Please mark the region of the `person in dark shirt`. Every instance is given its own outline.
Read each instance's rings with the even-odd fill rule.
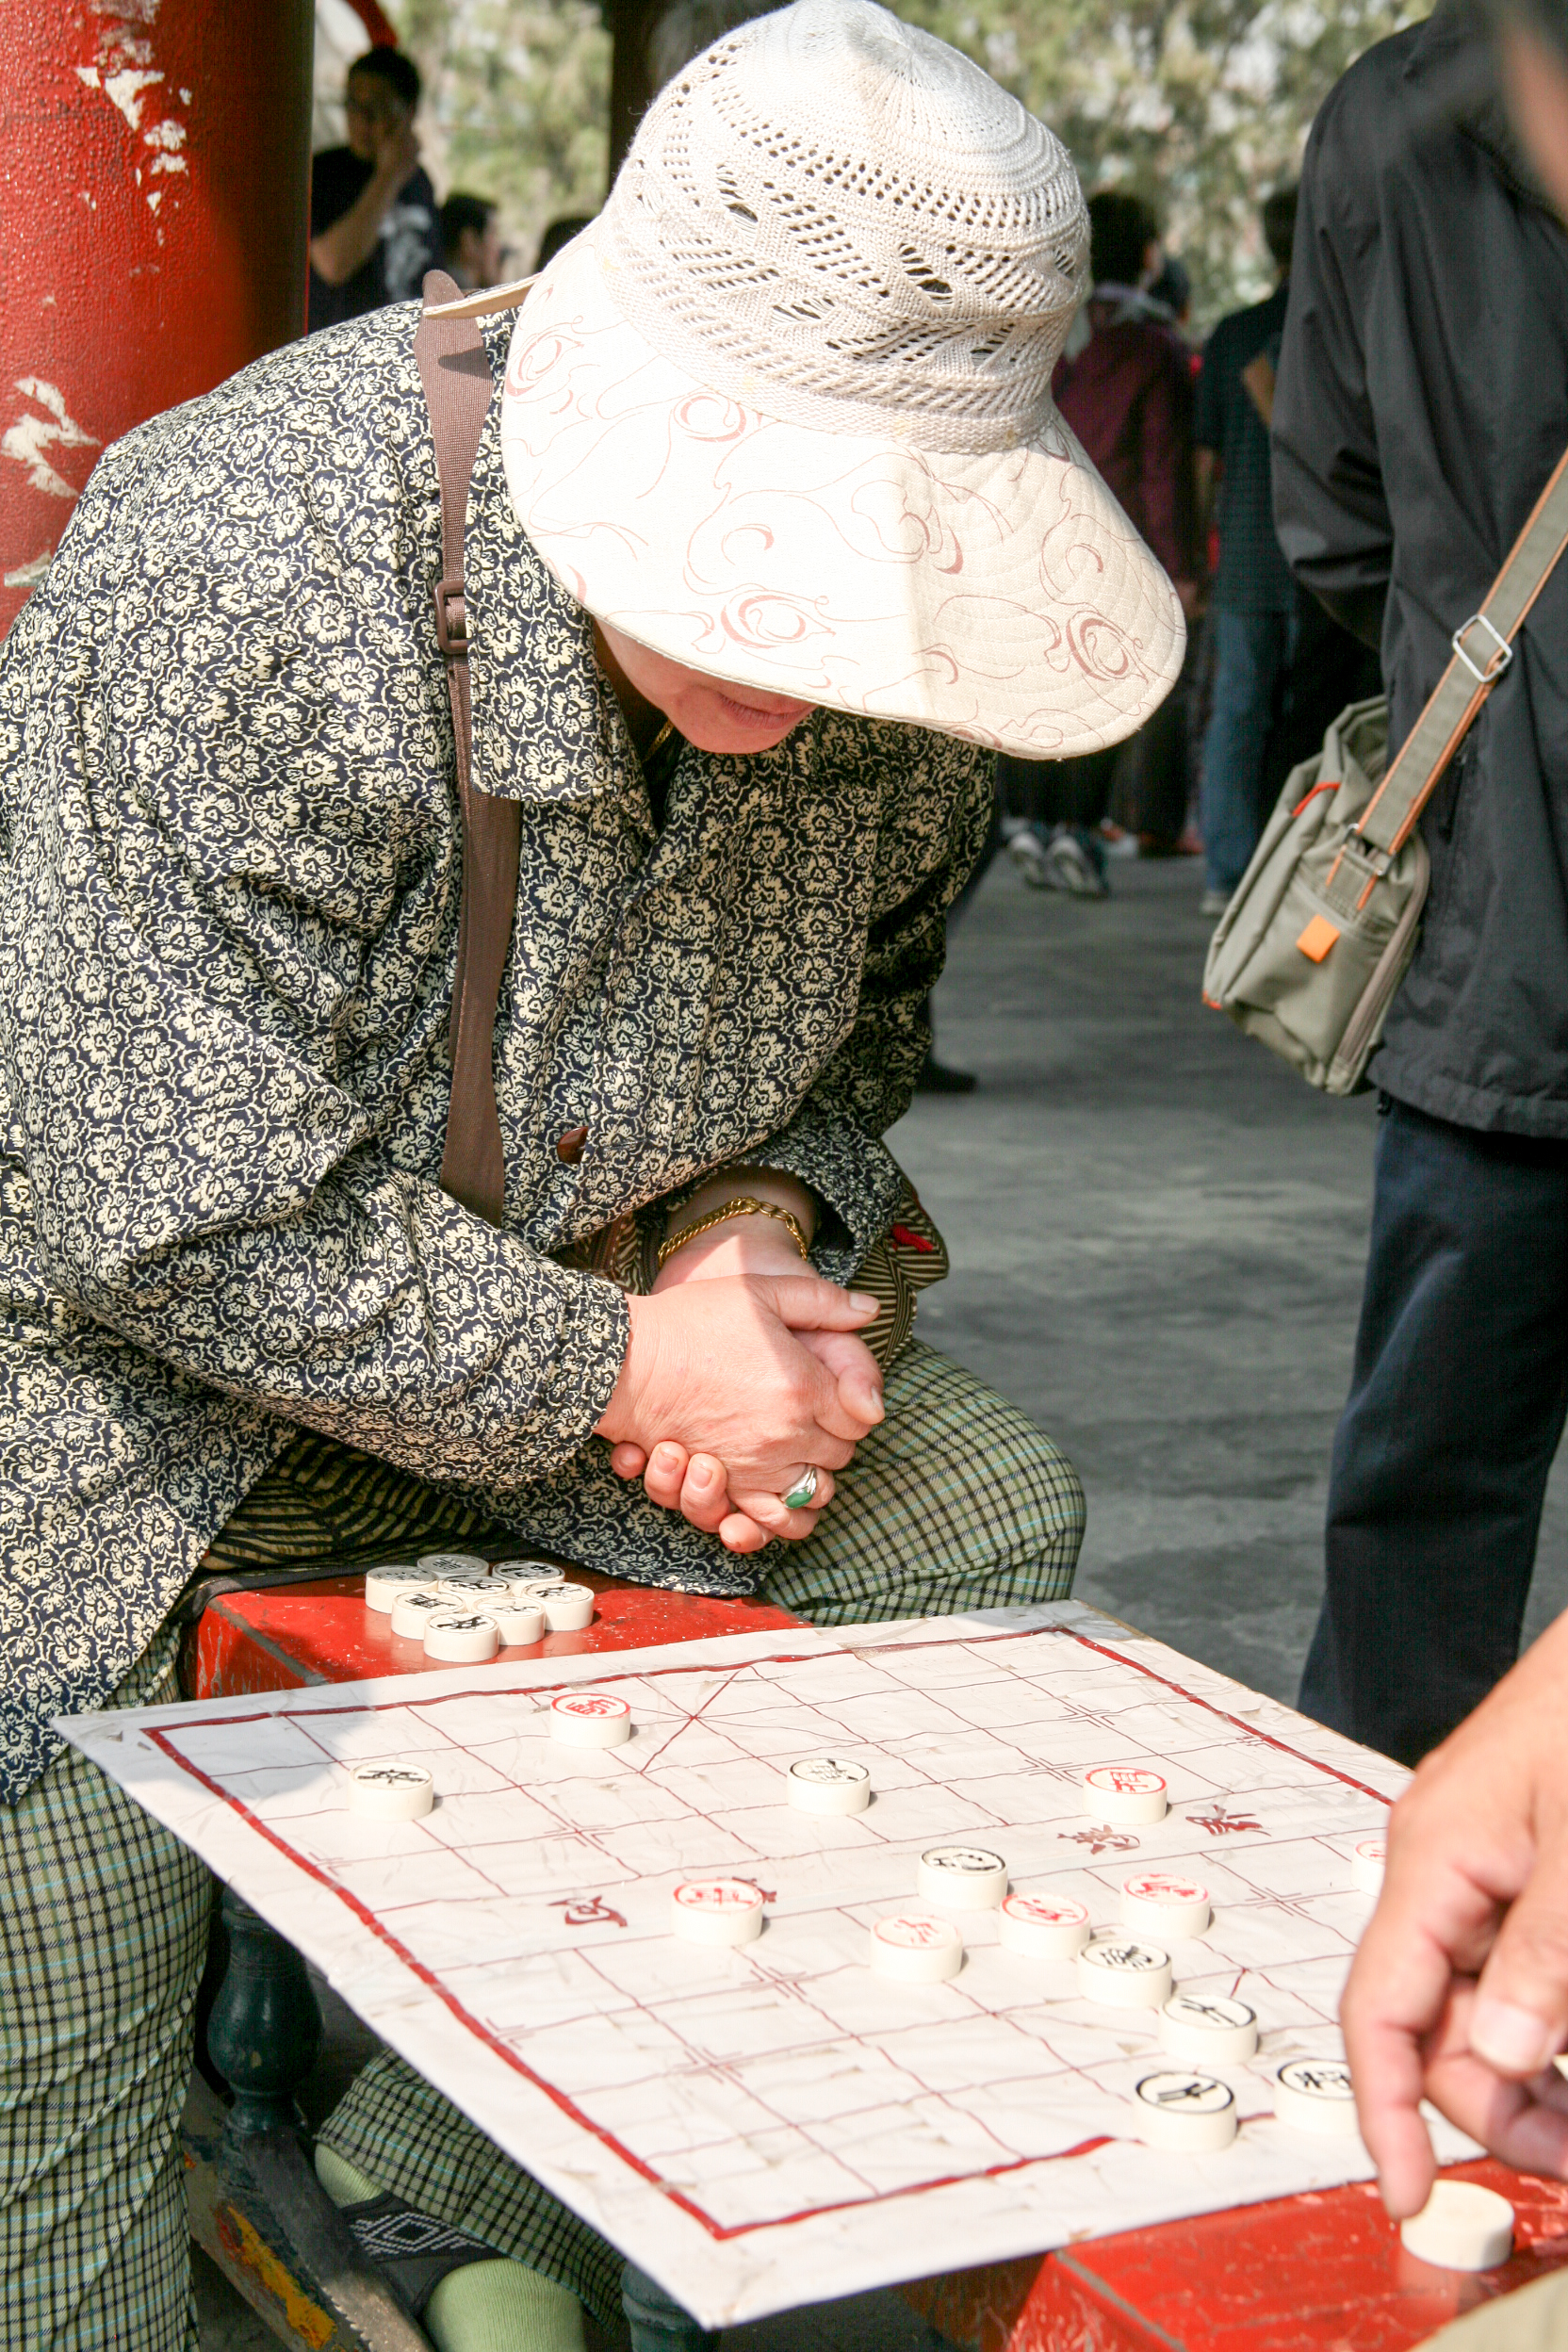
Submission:
[[[592,215],[569,215],[557,217],[547,224],[542,236],[533,267],[536,273],[543,272],[557,253],[591,223]]]
[[[403,53],[384,45],[368,52],[348,72],[345,104],[348,143],[316,155],[312,181],[308,328],[311,332],[420,294],[425,272],[442,264],[433,188],[420,163],[414,120],[422,88],[416,67]]]
[[[502,244],[497,206],[492,201],[463,191],[452,191],[442,204],[439,215],[440,240],[447,270],[465,291],[487,289],[499,284],[505,275],[506,250]]]
[[[1199,601],[1193,509],[1192,388],[1187,354],[1168,308],[1145,291],[1164,265],[1157,219],[1144,199],[1108,190],[1089,201],[1092,288],[1052,382],[1061,415],[1174,584],[1189,620]],[[1086,897],[1107,894],[1100,825],[1106,814],[1121,745],[1113,745],[1073,760],[1045,763],[1002,758],[997,774],[1005,801],[1019,815],[1031,803],[1029,819],[1009,841],[1009,855],[1029,882]],[[1161,752],[1167,751],[1158,713],[1152,722]]]
[[[1252,856],[1265,818],[1262,789],[1266,752],[1294,654],[1298,621],[1298,591],[1274,529],[1269,433],[1243,377],[1259,356],[1276,347],[1283,326],[1297,199],[1294,188],[1276,191],[1263,206],[1263,233],[1280,277],[1268,299],[1221,318],[1208,340],[1199,383],[1195,429],[1200,520],[1206,528],[1218,467],[1218,562],[1209,599],[1217,652],[1212,713],[1203,746],[1200,817],[1206,869],[1205,912],[1221,913]]]

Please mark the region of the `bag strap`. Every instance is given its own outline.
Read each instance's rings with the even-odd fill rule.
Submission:
[[[492,395],[491,367],[480,333],[470,318],[432,317],[432,306],[455,300],[460,291],[446,272],[431,271],[424,280],[425,311],[413,345],[433,427],[439,476],[442,528],[442,576],[433,588],[436,632],[446,669],[452,715],[463,831],[463,866],[457,956],[450,1031],[452,1084],[440,1182],[445,1192],[494,1224],[502,1218],[504,1166],[492,1060],[494,1024],[516,900],[520,837],[520,805],[489,794],[472,784],[472,724],[463,563],[468,485]]]
[[[1564,452],[1502,567],[1481,609],[1454,632],[1452,659],[1355,830],[1374,851],[1373,867],[1382,873],[1408,839],[1427,803],[1493,688],[1513,661],[1512,641],[1568,544],[1568,452]]]

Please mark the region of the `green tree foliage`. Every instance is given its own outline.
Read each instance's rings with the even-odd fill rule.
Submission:
[[[517,273],[530,269],[542,229],[558,215],[596,212],[604,197],[611,44],[595,0],[388,0],[387,12],[426,80],[427,93],[421,115],[421,137],[439,194],[460,188],[497,202]]]
[[[1206,327],[1224,310],[1266,293],[1273,278],[1257,220],[1258,204],[1272,188],[1296,178],[1312,117],[1336,78],[1362,51],[1429,8],[1390,0],[898,0],[897,14],[924,25],[983,64],[1056,132],[1072,155],[1086,192],[1120,186],[1153,199],[1171,251],[1181,255],[1194,278],[1193,324]]]
[[[1427,10],[1420,0],[896,0],[896,12],[926,26],[980,61],[1059,134],[1073,155],[1086,188],[1127,186],[1154,199],[1171,247],[1195,277],[1194,325],[1205,326],[1224,309],[1265,292],[1271,277],[1256,218],[1262,196],[1296,175],[1311,118],[1334,79],[1364,48]],[[594,209],[602,202],[610,45],[594,0],[392,0],[391,14],[431,84],[427,141],[440,189],[464,185],[500,201],[508,233],[526,264],[543,222],[558,213]]]

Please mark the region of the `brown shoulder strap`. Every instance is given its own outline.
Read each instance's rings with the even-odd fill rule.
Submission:
[[[1453,633],[1453,657],[1357,827],[1360,837],[1388,859],[1401,848],[1493,688],[1513,659],[1512,641],[1568,544],[1568,454],[1564,452],[1509,555],[1481,609]]]
[[[446,273],[433,270],[423,282],[426,311],[415,336],[415,353],[431,416],[439,472],[443,547],[442,576],[433,590],[437,639],[445,661],[453,721],[463,826],[463,874],[450,1036],[452,1084],[441,1179],[443,1190],[492,1223],[499,1223],[503,1210],[504,1168],[492,1060],[494,1022],[514,913],[519,858],[520,809],[474,787],[471,778],[471,710],[463,573],[464,534],[469,481],[493,392],[490,367],[481,335],[469,318],[431,317],[431,306],[456,299],[459,289]]]

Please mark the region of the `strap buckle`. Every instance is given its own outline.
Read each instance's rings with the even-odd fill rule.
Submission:
[[[449,661],[466,659],[468,647],[463,578],[459,576],[439,580],[433,590],[437,642],[443,657]]]
[[[1511,664],[1513,658],[1513,648],[1500,633],[1485,613],[1477,612],[1454,632],[1451,642],[1453,652],[1479,685],[1489,685],[1501,677]],[[1463,641],[1470,631],[1479,628],[1492,639],[1494,648],[1484,667],[1478,666],[1465,648]]]

